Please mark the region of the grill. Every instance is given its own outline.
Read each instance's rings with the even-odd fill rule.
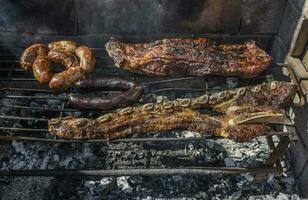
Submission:
[[[20,55],[19,53],[24,47],[13,47],[17,52],[11,52],[12,47],[8,48],[5,44],[1,44],[0,63],[1,67],[0,72],[1,76],[0,79],[2,107],[2,114],[0,118],[1,141],[9,141],[13,140],[33,143],[37,142],[44,143],[83,143],[96,143],[101,144],[102,148],[109,148],[113,151],[126,151],[121,148],[121,144],[126,143],[132,146],[136,144],[149,144],[159,146],[164,152],[173,151],[168,146],[176,145],[185,147],[189,143],[201,143],[205,141],[216,141],[216,138],[206,137],[175,137],[174,132],[162,133],[154,137],[152,133],[147,134],[143,137],[136,137],[111,140],[88,140],[84,141],[76,140],[63,140],[47,134],[47,123],[48,119],[58,117],[60,118],[69,115],[73,115],[93,118],[105,112],[97,111],[83,111],[70,108],[66,101],[68,92],[76,92],[73,88],[65,92],[54,91],[49,89],[45,86],[41,85],[35,80],[30,72],[21,69],[15,54]],[[141,167],[137,165],[118,166],[115,164],[108,169],[100,168],[99,166],[95,169],[66,169],[0,170],[0,176],[132,176],[136,175],[149,176],[178,175],[194,175],[227,174],[254,173],[261,176],[270,173],[282,173],[282,167],[280,163],[280,159],[290,142],[297,140],[296,130],[296,126],[288,126],[283,129],[277,126],[276,132],[270,133],[266,138],[271,151],[263,167],[253,168],[210,166],[193,165],[182,167],[168,166],[160,167],[156,165],[149,164]],[[265,73],[257,78],[253,79],[211,77],[161,78],[152,78],[131,73],[114,67],[111,59],[107,56],[104,48],[92,48],[96,55],[97,60],[97,64],[95,69],[92,73],[88,74],[88,78],[95,77],[113,77],[115,76],[139,82],[145,89],[145,94],[140,103],[152,102],[157,97],[166,97],[170,99],[197,96],[215,90],[227,89],[229,81],[234,81],[238,87],[252,85],[266,81],[269,81],[276,78],[275,74],[280,73],[285,69],[288,71],[293,83],[298,83],[291,69],[287,66],[280,64],[275,64]],[[298,101],[292,106],[303,106],[303,96],[301,91],[298,91]],[[102,91],[100,95],[113,95],[116,91]],[[247,39],[247,37],[233,38],[237,41]],[[212,111],[204,109],[203,111],[215,115]],[[218,36],[219,40],[223,41],[226,39]],[[16,128],[16,121],[19,125]],[[182,154],[178,156],[188,156]]]

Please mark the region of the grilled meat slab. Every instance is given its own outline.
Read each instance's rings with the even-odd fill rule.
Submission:
[[[152,76],[204,76],[208,75],[229,76],[237,76],[249,78],[256,76],[265,70],[270,65],[271,57],[258,47],[254,41],[250,41],[239,44],[217,44],[205,38],[191,39],[168,39],[158,40],[154,42],[141,44],[134,44],[124,43],[112,38],[105,46],[109,55],[114,61],[116,66],[122,68],[129,70],[136,73]]]
[[[114,139],[129,136],[133,134],[141,135],[148,132],[152,132],[167,131],[177,129],[195,131],[208,136],[216,136],[230,139],[241,142],[246,142],[258,136],[263,135],[271,131],[270,127],[266,126],[266,123],[289,123],[282,112],[269,108],[253,108],[249,107],[238,109],[241,111],[230,111],[228,115],[213,117],[199,113],[190,109],[179,109],[170,107],[155,111],[151,110],[138,112],[133,114],[127,109],[122,109],[118,114],[107,114],[93,120],[85,118],[76,118],[71,116],[61,119],[53,119],[49,121],[48,128],[50,133],[66,139]]]

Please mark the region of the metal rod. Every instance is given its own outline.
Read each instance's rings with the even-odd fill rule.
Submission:
[[[162,80],[147,82],[145,82],[141,83],[147,85],[152,84],[156,84],[170,82],[178,81],[189,80],[200,79],[204,77],[185,77],[183,78],[171,78]],[[37,79],[33,78],[0,78],[0,81],[34,81]],[[95,77],[98,78],[105,78],[103,77]]]
[[[24,131],[39,132],[48,132],[48,129],[39,129],[27,128],[7,127],[0,127],[0,130],[4,130],[19,131]],[[1,135],[0,138],[2,137]]]
[[[40,89],[24,88],[2,88],[2,90],[20,91],[27,91],[34,92],[51,93],[60,93],[64,91],[61,91],[54,90],[44,89]],[[119,91],[115,91],[110,90],[106,91],[99,91],[100,93],[113,94],[117,94],[121,92]],[[16,96],[14,95],[6,95],[9,96]],[[11,98],[13,97],[9,97],[7,98]],[[1,95],[0,97],[2,97]],[[25,97],[27,97],[26,95]]]
[[[215,89],[199,88],[173,88],[169,87],[171,88],[166,88],[154,90],[151,91],[151,93],[154,93],[166,91],[176,91],[174,90],[179,91],[203,91],[201,92],[206,91],[211,91],[218,90],[220,89]]]
[[[172,78],[161,80],[153,81],[145,82],[141,83],[145,85],[154,84],[164,83],[171,82],[179,81],[188,80],[203,79],[203,77],[186,77],[182,78]]]
[[[27,88],[21,88],[7,87],[3,87],[2,90],[6,90],[17,91],[26,91],[35,92],[50,93],[58,93],[61,91],[47,89],[43,89]]]
[[[50,119],[41,118],[27,117],[12,116],[0,116],[0,119],[5,119],[10,120],[8,119],[21,120],[30,120],[43,121],[47,121]]]
[[[160,176],[183,175],[207,175],[222,174],[227,175],[232,174],[251,173],[255,174],[267,172],[265,173],[276,173],[277,169],[273,167],[251,168],[238,168],[216,167],[205,167],[203,168],[189,168],[167,169],[158,169],[160,168],[152,169],[129,169],[107,170],[72,170],[68,169],[58,170],[0,170],[0,176],[103,176],[107,177],[128,176]]]
[[[0,81],[36,81],[36,79],[34,78],[0,78]]]
[[[10,71],[10,68],[0,68],[0,71]],[[11,70],[14,71],[19,72],[20,71],[24,71],[26,70],[22,69],[16,68],[18,69]]]
[[[196,141],[211,140],[215,137],[208,136],[210,137],[202,137],[180,138],[126,138],[110,140],[104,139],[99,139],[81,140],[71,139],[73,140],[61,139],[50,139],[33,137],[13,136],[0,136],[0,140],[7,141],[15,140],[22,141],[35,141],[46,142],[67,143],[107,143],[105,142],[113,143],[117,143],[122,142],[126,143],[133,142],[171,142],[192,141]],[[48,129],[28,129],[24,130],[23,128],[16,128],[12,129],[7,127],[0,127],[0,130],[13,130],[17,131],[44,132],[48,132]],[[281,132],[270,132],[272,133],[268,133],[268,135],[274,135],[281,134]],[[283,132],[284,136],[285,135],[289,133]]]
[[[0,60],[0,63],[19,63],[19,61],[17,60]]]
[[[39,107],[23,106],[10,106],[2,105],[3,107],[10,108],[22,109],[37,110],[52,111],[59,112],[63,111],[64,112],[80,112],[80,110],[76,109],[67,109],[69,108],[63,109],[58,109]],[[89,110],[87,110],[82,111],[85,112]]]
[[[184,141],[198,141],[207,140],[211,139],[206,137],[190,138],[136,138],[118,139],[112,140],[102,139],[82,140],[74,140],[54,139],[39,138],[33,137],[13,136],[0,136],[0,141],[9,141],[13,140],[24,141],[35,141],[48,142],[67,143],[108,143],[106,142],[113,143],[117,143],[122,142],[126,143],[133,142],[165,142]],[[44,131],[41,132],[48,132],[48,130],[46,129],[40,129]]]
[[[0,95],[1,98],[5,98],[20,99],[48,99],[63,100],[67,100],[67,97],[60,97],[44,96],[32,96],[16,95]]]

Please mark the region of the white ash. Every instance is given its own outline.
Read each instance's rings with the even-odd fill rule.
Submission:
[[[269,154],[270,150],[264,137],[260,137],[248,143],[238,143],[225,139],[215,139],[209,138],[205,140],[174,142],[120,143],[75,143],[71,144],[59,143],[21,142],[14,141],[1,145],[0,164],[1,169],[21,169],[25,170],[38,169],[111,169],[146,168],[155,168],[164,167],[168,168],[183,167],[211,167],[215,166],[258,167],[262,166]],[[100,178],[94,177],[78,178],[53,178],[46,180],[43,188],[35,181],[27,183],[30,188],[37,188],[39,194],[43,193],[41,199],[158,199],[174,198],[183,199],[242,199],[247,197],[266,198],[271,197],[292,198],[296,199],[297,189],[297,182],[293,174],[289,154],[285,154],[282,163],[284,171],[282,177],[269,175],[257,183],[257,178],[252,174],[243,174],[232,176],[215,175],[211,176],[180,176],[148,177],[137,176],[112,178],[108,177]],[[53,108],[61,109],[65,102],[58,100],[39,101],[23,100],[25,101],[2,99],[1,103],[6,106],[19,105],[29,105],[34,107]],[[32,116],[48,118],[58,116],[48,111],[36,110],[25,110],[21,111],[2,107],[1,112],[5,115],[28,117]],[[187,131],[171,131],[159,133],[147,133],[143,137],[171,137],[188,138],[201,137],[199,133]],[[2,120],[1,126],[13,127],[46,128],[40,121],[18,121]],[[151,94],[144,97],[144,102],[157,102],[178,97],[175,91],[169,91],[158,95]],[[14,187],[18,179],[0,177],[0,189]],[[229,78],[225,84],[229,89],[235,87],[239,84],[238,80]],[[77,116],[86,116],[81,112],[63,112],[63,116],[73,114]],[[191,97],[197,94],[186,93],[179,97]],[[94,117],[95,113],[90,112],[86,117]],[[33,180],[45,180],[40,177],[33,177]],[[41,136],[54,137],[42,132]],[[4,132],[9,135],[15,133],[9,132]]]
[[[1,159],[1,165],[2,169],[45,169],[74,168],[112,169],[114,166],[127,168],[130,166],[138,166],[142,168],[149,164],[158,167],[180,167],[188,164],[192,165],[211,166],[231,166],[246,167],[255,167],[263,165],[269,151],[268,147],[264,142],[264,138],[261,137],[248,143],[236,143],[229,140],[223,139],[199,141],[182,142],[162,144],[157,143],[139,144],[96,144],[65,144],[31,143],[13,141],[9,150],[8,159]],[[254,183],[256,177],[251,174],[245,174],[227,177],[221,176],[203,176],[139,177],[120,177],[116,179],[116,184],[111,187],[110,184],[112,178],[98,180],[89,178],[83,178],[80,183],[78,197],[86,199],[93,199],[102,197],[103,194],[116,199],[137,197],[141,199],[149,197],[156,198],[169,198],[173,197],[177,194],[181,197],[187,197],[217,199],[227,199],[231,197],[250,195],[267,194],[274,196],[282,192],[289,196],[294,193],[297,193],[296,182],[293,175],[288,155],[286,154],[283,161],[284,173],[282,177],[270,175],[260,183]],[[182,132],[174,131],[169,134],[190,137],[200,137],[192,132]],[[61,183],[57,181],[57,184],[51,186],[58,188]],[[71,192],[63,190],[61,196]],[[106,188],[114,188],[108,192]],[[232,164],[227,164],[230,160]],[[237,192],[241,189],[241,193]]]
[[[226,79],[227,87],[230,88],[234,88],[238,86],[239,84],[238,78],[232,77],[227,77]]]
[[[228,157],[224,159],[225,166],[228,167],[235,167],[236,165],[232,158],[228,158]]]
[[[118,177],[117,180],[117,187],[121,188],[121,189],[124,193],[128,193],[129,194],[133,192],[133,189],[129,182],[129,177],[125,176],[120,176],[122,177]]]
[[[101,196],[97,194],[106,194],[111,188],[112,190],[114,186],[115,187],[114,183],[114,178],[106,177],[107,178],[103,178],[100,180],[88,180],[84,181],[83,187],[86,189],[85,197],[86,195],[87,199],[96,199],[100,197]]]
[[[177,134],[177,137],[192,138],[197,137],[201,137],[201,134],[197,132],[189,131],[183,131],[182,130],[181,135]]]
[[[168,101],[170,99],[166,96],[157,96],[157,101],[155,102],[160,103],[161,103],[165,101]]]

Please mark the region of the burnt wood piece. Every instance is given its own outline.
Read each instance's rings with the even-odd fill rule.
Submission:
[[[255,77],[266,69],[269,65],[272,59],[270,56],[256,45],[255,41],[249,41],[239,44],[217,44],[205,38],[191,39],[168,39],[158,40],[154,42],[141,44],[134,44],[124,43],[112,38],[105,46],[108,53],[114,61],[116,66],[137,73],[152,76],[204,76],[208,75],[229,76],[238,76],[248,78]]]
[[[145,133],[165,131],[176,129],[195,131],[207,136],[216,136],[231,139],[240,142],[246,142],[258,136],[264,135],[272,130],[265,124],[269,123],[282,123],[286,122],[284,114],[277,110],[264,107],[263,108],[257,107],[255,108],[249,107],[237,109],[231,109],[228,115],[213,117],[199,113],[190,109],[185,109],[173,108],[172,105],[166,105],[156,110],[144,110],[137,113],[132,113],[130,108],[121,109],[117,114],[108,114],[92,120],[85,118],[76,118],[71,116],[61,119],[58,118],[49,120],[48,125],[48,129],[50,133],[65,139],[114,139],[129,136],[133,134],[141,135]]]

